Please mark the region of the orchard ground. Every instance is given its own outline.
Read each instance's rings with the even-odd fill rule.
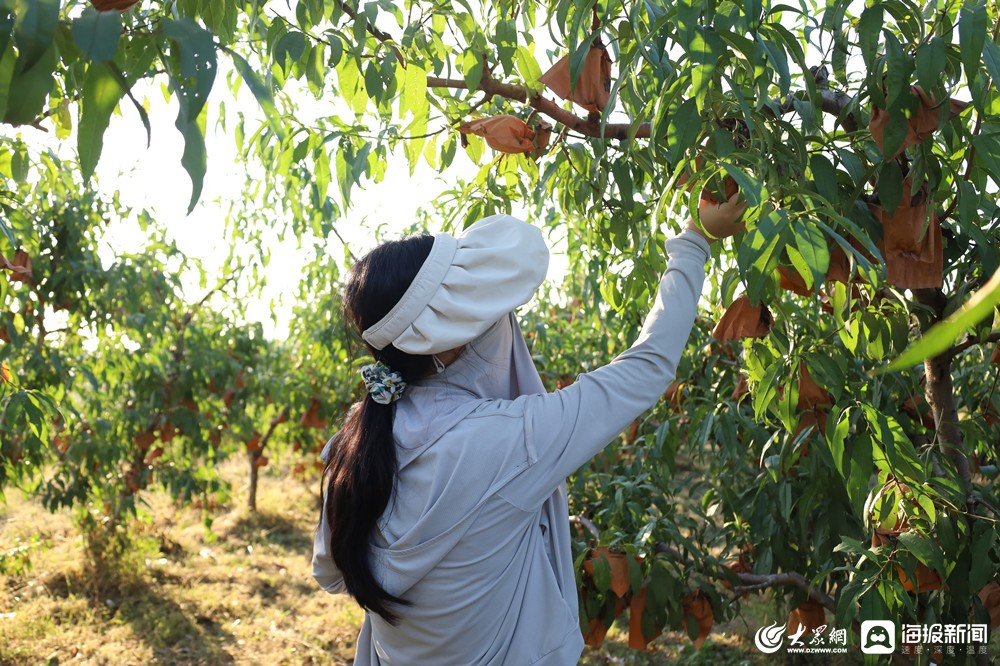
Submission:
[[[31,566],[21,574],[0,578],[0,664],[330,664],[351,664],[362,611],[346,597],[321,594],[309,574],[312,537],[318,501],[316,480],[298,480],[276,465],[261,479],[260,511],[253,515],[243,508],[244,466],[232,459],[222,471],[233,486],[231,501],[218,506],[178,508],[163,492],[150,493],[149,518],[136,533],[142,544],[128,559],[118,584],[96,581],[85,572],[82,542],[68,514],[47,512],[42,506],[11,491],[0,515],[0,544],[36,544],[29,549]],[[768,614],[767,598],[747,604],[739,621],[716,627],[700,651],[695,650],[686,636],[671,632],[657,639],[645,653],[627,648],[627,618],[619,619],[601,650],[587,650],[581,663],[591,665],[822,663],[862,663],[858,654],[833,662],[822,656],[776,658],[758,653],[751,638]]]

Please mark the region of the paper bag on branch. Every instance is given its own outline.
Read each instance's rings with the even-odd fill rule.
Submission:
[[[10,280],[30,283],[32,280],[32,265],[30,257],[24,250],[17,250],[13,260],[9,260],[0,254],[0,269],[5,269],[11,271],[9,278]]]
[[[463,134],[474,134],[484,138],[490,147],[505,154],[533,154],[537,158],[548,145],[551,134],[551,126],[541,121],[537,121],[537,132],[521,119],[512,115],[500,115],[466,122],[456,129]]]
[[[830,261],[826,279],[829,282],[840,282],[846,285],[850,280],[850,276],[851,272],[849,259],[843,248],[837,243],[833,243],[830,252]]]
[[[569,56],[564,56],[538,79],[560,98],[569,100],[591,112],[600,113],[607,104],[610,97],[611,83],[611,60],[606,48],[599,40],[595,40],[588,53],[575,87],[571,91]]]
[[[927,199],[926,191],[922,190],[911,197],[911,182],[908,177],[903,183],[903,191],[900,204],[891,216],[880,206],[870,205],[873,215],[882,222],[883,230],[883,240],[882,247],[887,269],[887,282],[901,288],[915,289],[941,287],[943,283],[943,251],[941,225]]]
[[[977,595],[989,614],[990,620],[989,624],[991,629],[995,629],[1000,627],[1000,581],[994,580],[981,589]]]
[[[752,305],[748,296],[744,294],[735,299],[720,319],[712,333],[713,338],[721,342],[732,340],[737,340],[748,337],[759,338],[766,337],[773,322],[773,317],[767,308],[762,304]]]
[[[939,125],[939,111],[937,102],[925,93],[921,87],[914,85],[911,89],[911,94],[918,99],[917,107],[910,118],[892,118],[887,110],[873,105],[869,125],[873,140],[883,150],[883,140],[885,127],[891,122],[908,122],[907,134],[901,145],[892,157],[895,158],[907,148],[920,143],[936,131]],[[947,101],[949,118],[954,118],[967,107],[968,103],[952,99]]]
[[[800,363],[800,371],[798,389],[798,396],[797,409],[802,410],[809,410],[824,406],[829,406],[833,404],[832,396],[814,381],[809,372],[805,363]]]
[[[778,271],[780,278],[780,286],[781,288],[803,296],[812,296],[813,290],[807,287],[805,281],[796,269],[782,266],[778,266]]]

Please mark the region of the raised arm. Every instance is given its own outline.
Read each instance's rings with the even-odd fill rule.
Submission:
[[[735,233],[734,222],[743,210],[733,200],[731,209],[724,209],[725,225],[718,225],[714,210],[702,210],[702,222],[709,231],[708,236],[692,226],[666,243],[668,266],[660,281],[655,302],[634,345],[607,365],[581,376],[569,387],[553,393],[524,397],[525,438],[533,464],[502,491],[501,495],[513,504],[526,509],[545,500],[564,479],[602,449],[634,419],[656,402],[672,380],[695,319],[705,274],[704,267],[710,256],[708,237]]]

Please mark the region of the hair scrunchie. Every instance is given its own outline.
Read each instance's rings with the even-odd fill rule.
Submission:
[[[374,401],[380,404],[389,405],[402,397],[407,385],[403,380],[401,374],[392,370],[392,369],[378,360],[376,363],[363,366],[360,371],[367,390]]]

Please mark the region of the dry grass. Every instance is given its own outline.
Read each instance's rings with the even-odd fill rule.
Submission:
[[[242,466],[235,466],[225,474],[236,483],[233,506],[218,509],[210,532],[204,526],[200,509],[174,507],[165,495],[151,496],[151,521],[141,527],[142,545],[131,557],[117,587],[94,598],[94,584],[83,572],[83,544],[67,515],[49,513],[35,503],[10,494],[0,517],[0,544],[15,544],[37,534],[44,543],[32,550],[30,571],[0,580],[0,664],[279,664],[350,664],[363,612],[345,597],[323,594],[312,582],[310,560],[317,499],[300,481],[269,475],[262,477],[258,514],[251,514],[237,504],[246,494],[239,484]]]
[[[35,502],[9,493],[7,506],[0,506],[0,552],[35,538],[29,570],[0,579],[0,665],[55,664],[351,664],[362,611],[346,597],[322,594],[311,579],[310,555],[318,500],[315,482],[305,484],[269,467],[261,482],[257,515],[241,507],[246,495],[243,466],[234,461],[222,474],[234,484],[231,504],[207,511],[192,507],[178,508],[162,492],[150,495],[149,518],[136,528],[140,542],[116,584],[96,594],[97,584],[84,573],[83,544],[68,514],[50,514]],[[700,652],[682,634],[667,634],[655,641],[648,652],[627,649],[627,621],[619,619],[601,650],[587,650],[581,662],[588,666],[727,665],[794,663],[781,655],[764,656],[752,646],[753,630],[770,621],[768,605],[758,602],[746,604],[739,620],[716,628]],[[854,649],[846,660],[798,659],[798,663],[861,663]],[[211,517],[211,529],[205,527],[205,516]]]

